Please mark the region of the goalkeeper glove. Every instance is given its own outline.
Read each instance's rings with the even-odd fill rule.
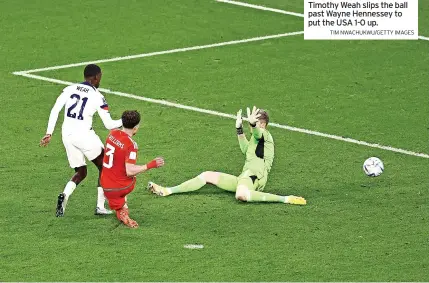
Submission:
[[[253,110],[251,112],[249,107],[247,107],[247,117],[248,121],[252,127],[255,127],[259,117],[262,115],[258,113],[259,111],[260,110],[255,107],[257,106],[253,106]]]
[[[242,121],[242,110],[240,109],[237,113],[236,120],[236,124],[237,134],[239,135],[243,134]]]

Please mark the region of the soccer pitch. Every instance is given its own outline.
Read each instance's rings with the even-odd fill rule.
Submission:
[[[0,2],[2,32],[0,77],[3,87],[0,109],[6,124],[0,148],[3,157],[0,162],[3,196],[0,200],[1,222],[0,281],[429,281],[429,197],[428,100],[429,44],[427,40],[407,41],[303,41],[303,20],[299,16],[207,0],[159,1],[74,1],[59,4],[52,0],[33,1]],[[139,175],[136,188],[129,198],[130,213],[142,226],[136,230],[126,229],[112,216],[94,216],[97,176],[96,169],[90,164],[87,178],[76,190],[69,202],[65,218],[55,218],[56,197],[72,174],[62,145],[59,121],[50,147],[38,148],[38,142],[45,132],[50,109],[64,85],[81,81],[84,64],[96,61],[103,70],[102,91],[108,100],[113,118],[118,118],[124,109],[138,109],[142,114],[142,128],[135,138],[140,147],[140,164],[160,155],[166,159],[166,167]],[[149,180],[166,185],[176,185],[209,169],[239,175],[243,162],[235,132],[233,114],[239,109],[255,105],[267,109],[274,124],[270,129],[276,144],[276,159],[265,191],[283,195],[291,194],[305,196],[308,206],[298,207],[279,204],[244,204],[236,201],[233,194],[208,186],[197,192],[163,198],[152,195],[144,188]],[[299,14],[303,12],[302,1],[266,0],[247,0],[248,3]],[[364,159],[375,155],[383,160],[386,170],[379,178],[367,178],[361,169]],[[429,37],[429,2],[420,1],[419,14],[420,35]],[[108,132],[97,117],[94,129],[104,139]],[[203,249],[184,249],[187,244],[204,245]]]

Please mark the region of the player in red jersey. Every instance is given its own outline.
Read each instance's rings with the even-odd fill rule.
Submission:
[[[134,228],[138,228],[138,223],[129,217],[128,208],[126,201],[126,196],[133,191],[136,181],[136,175],[153,168],[157,168],[163,166],[164,162],[163,158],[158,157],[145,165],[136,165],[138,148],[137,144],[131,137],[135,135],[138,130],[140,121],[140,114],[136,111],[125,111],[121,116],[123,126],[122,130],[112,130],[107,137],[103,162],[103,168],[101,176],[101,184],[111,209],[116,211],[117,218],[122,222],[129,227]]]

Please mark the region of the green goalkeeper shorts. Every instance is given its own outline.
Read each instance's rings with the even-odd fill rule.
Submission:
[[[264,188],[266,183],[266,178],[258,179],[255,173],[254,173],[250,170],[244,170],[238,177],[237,185],[243,184],[244,185],[250,189],[250,190],[263,191]]]

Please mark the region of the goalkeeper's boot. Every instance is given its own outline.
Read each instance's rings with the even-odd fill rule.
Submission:
[[[56,210],[56,217],[63,217],[64,215],[65,208],[67,203],[67,199],[65,193],[60,193],[58,197],[57,205]]]
[[[120,209],[116,211],[117,218],[125,225],[131,228],[136,228],[138,227],[138,223],[134,220],[130,218],[128,213],[128,209],[123,207],[123,208]]]
[[[306,200],[302,197],[290,195],[285,198],[285,203],[299,205],[306,205]]]
[[[152,182],[149,182],[148,184],[148,188],[151,192],[160,196],[167,196],[171,194],[171,193],[168,189],[158,185]]]
[[[99,208],[101,207],[96,207],[95,212],[94,214],[97,215],[109,215],[113,213],[112,211],[103,207]]]

